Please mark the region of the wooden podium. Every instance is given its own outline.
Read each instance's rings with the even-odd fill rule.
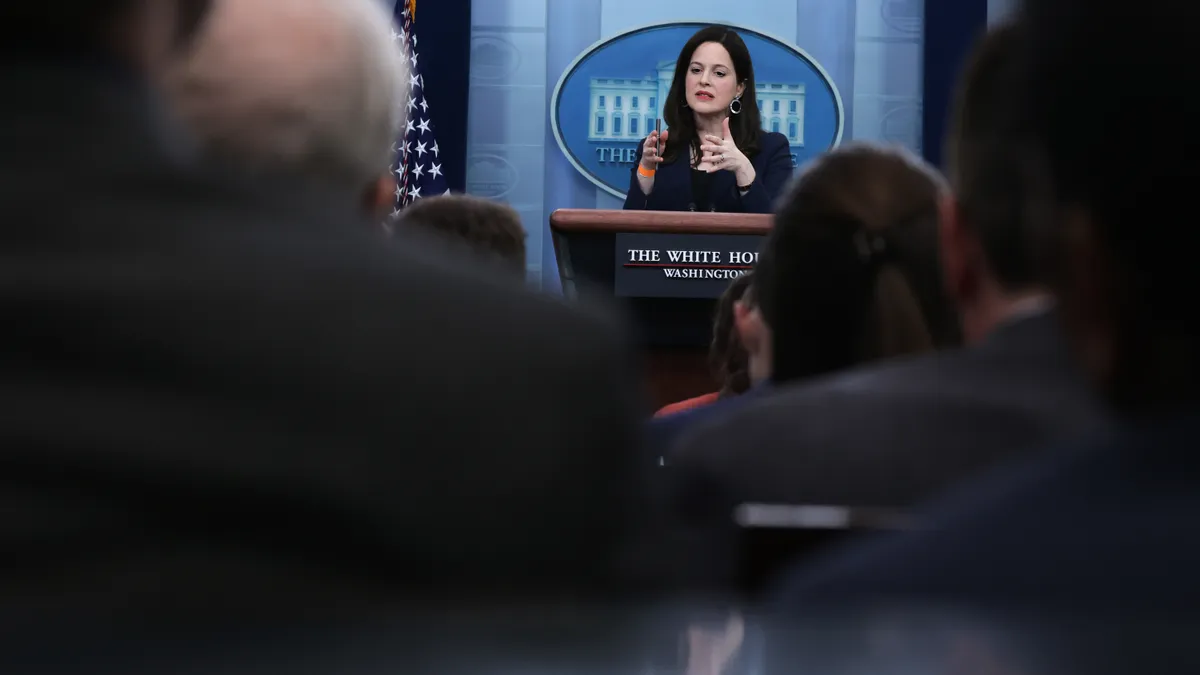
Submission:
[[[716,299],[734,277],[751,268],[772,221],[771,215],[692,212],[669,212],[577,209],[561,209],[550,214],[550,226],[564,295],[577,299],[597,294],[618,302],[632,319],[647,364],[651,400],[657,406],[713,391],[717,387],[708,369],[707,358]]]

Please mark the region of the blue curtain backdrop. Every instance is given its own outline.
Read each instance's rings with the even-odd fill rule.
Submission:
[[[444,158],[443,169],[449,189],[456,192],[466,191],[467,124],[470,54],[471,0],[418,0],[416,34],[419,40],[418,50],[424,82],[424,91],[427,96],[441,154]],[[383,0],[390,7],[395,6],[395,0]]]
[[[923,48],[923,73],[922,150],[927,161],[941,168],[943,143],[953,98],[954,86],[974,42],[986,29],[989,11],[988,0],[924,0],[925,28],[925,40]]]

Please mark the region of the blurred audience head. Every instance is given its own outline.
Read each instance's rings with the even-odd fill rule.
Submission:
[[[1196,250],[1200,235],[1193,223],[1200,137],[1190,131],[1200,117],[1200,103],[1191,84],[1200,84],[1200,73],[1188,66],[1192,47],[1200,36],[1200,3],[1171,0],[1149,0],[1135,5],[1111,0],[1045,0],[1025,2],[1023,18],[1029,39],[1022,41],[1025,76],[1023,118],[1044,159],[1053,193],[1056,285],[1070,338],[1088,374],[1117,407],[1130,413],[1167,408],[1194,400],[1200,383],[1200,323],[1194,320]],[[1125,89],[1122,95],[1106,95],[1115,85]]]
[[[504,204],[483,198],[460,194],[422,198],[402,210],[392,226],[396,234],[413,234],[430,238],[496,260],[502,268],[523,279],[526,272],[526,232],[516,211]]]
[[[1024,94],[1020,84],[1020,25],[1008,22],[991,29],[977,44],[960,77],[945,153],[953,196],[944,200],[939,243],[947,290],[959,311],[965,337],[972,342],[983,338],[1030,299],[1046,298],[1046,287],[1037,255],[1037,233],[1046,231],[1048,204],[1046,180],[1020,143],[1014,142],[1018,135],[1016,110]]]
[[[0,35],[8,46],[25,45],[33,51],[81,54],[92,60],[97,52],[110,54],[126,65],[150,74],[158,72],[187,45],[208,14],[210,0],[91,0],[83,2],[50,3],[21,1],[0,2]]]
[[[391,36],[392,19],[379,0],[213,0],[213,10],[188,56],[165,78],[171,101],[211,159],[257,173],[294,175],[348,193],[371,216],[381,217],[390,211],[396,188],[390,165],[408,91],[406,62]]]
[[[738,304],[742,301],[752,284],[752,271],[733,280],[718,300],[714,319],[713,336],[709,352],[709,363],[710,369],[720,386],[719,393],[722,398],[743,393],[749,389],[752,384],[748,355],[739,333],[736,317]]]
[[[755,273],[750,273],[751,282],[742,295],[734,304],[733,310],[736,333],[747,356],[747,367],[751,386],[771,379],[772,371],[772,338],[770,330],[763,318],[753,278]]]
[[[855,143],[824,154],[803,170],[778,204],[773,228],[765,244],[756,270],[755,293],[772,336],[772,381],[786,382],[829,373],[872,361],[933,350],[958,342],[957,320],[945,296],[937,249],[939,206],[947,190],[937,172],[906,151]]]

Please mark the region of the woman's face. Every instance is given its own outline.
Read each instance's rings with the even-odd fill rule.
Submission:
[[[688,106],[699,114],[713,114],[727,111],[733,99],[741,94],[743,87],[738,81],[738,77],[734,70],[731,57],[723,45],[715,42],[706,42],[697,47],[687,68],[685,81],[686,99]]]

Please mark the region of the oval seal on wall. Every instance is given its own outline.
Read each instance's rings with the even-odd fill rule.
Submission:
[[[466,180],[468,193],[492,199],[500,199],[508,195],[515,186],[518,179],[518,172],[515,166],[505,158],[497,154],[474,154],[468,158]]]
[[[660,118],[679,50],[695,32],[710,22],[678,22],[641,27],[603,39],[578,56],[561,77],[550,100],[551,125],[559,147],[574,167],[599,188],[624,199],[638,146]],[[723,23],[740,33],[753,58],[759,106],[764,129],[788,136],[795,166],[841,142],[845,116],[839,91],[824,69],[801,48],[752,29]]]

